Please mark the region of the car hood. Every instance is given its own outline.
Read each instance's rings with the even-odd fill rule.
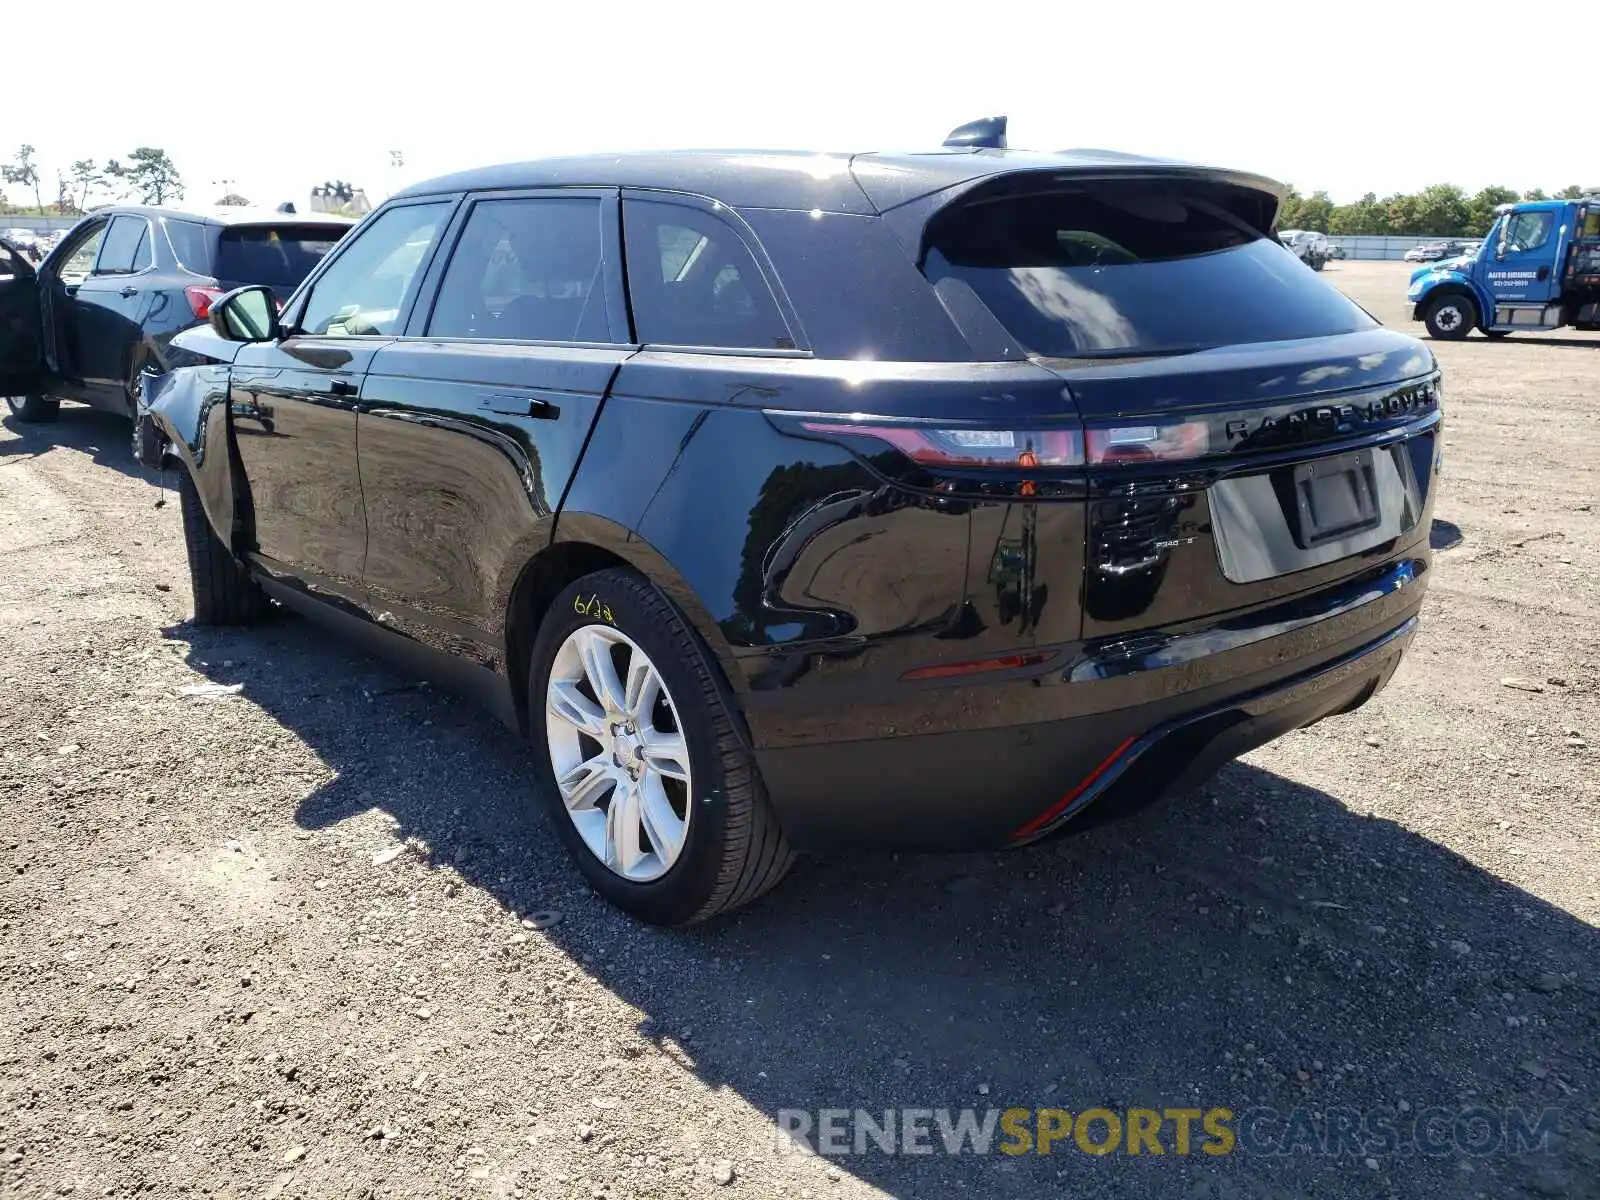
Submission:
[[[1449,274],[1467,275],[1475,258],[1469,255],[1434,261],[1413,271],[1408,280],[1412,284],[1429,277],[1437,277]]]

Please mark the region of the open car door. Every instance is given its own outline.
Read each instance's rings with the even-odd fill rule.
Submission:
[[[50,373],[45,360],[43,326],[38,277],[34,267],[21,252],[7,242],[0,240],[0,396],[26,396],[48,391]]]

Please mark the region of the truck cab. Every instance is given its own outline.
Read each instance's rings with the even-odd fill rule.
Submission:
[[[1589,331],[1600,330],[1600,192],[1577,200],[1529,201],[1500,206],[1488,235],[1474,254],[1441,261],[1411,273],[1408,295],[1415,319],[1423,321],[1431,337],[1461,339],[1477,328],[1493,338],[1515,332],[1547,331],[1567,326]]]

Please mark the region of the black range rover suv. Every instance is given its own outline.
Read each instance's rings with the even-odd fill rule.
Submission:
[[[181,344],[215,361],[172,373],[151,391],[151,412],[179,463],[198,621],[249,623],[275,599],[359,634],[480,700],[534,745],[534,792],[592,886],[629,912],[656,923],[689,923],[751,900],[781,879],[795,851],[848,841],[918,848],[1011,846],[1049,835],[1093,803],[1156,794],[1284,732],[1364,703],[1389,679],[1417,625],[1440,440],[1438,370],[1420,342],[1383,328],[1298,262],[1273,236],[1280,187],[1256,176],[1124,156],[954,148],[926,154],[675,153],[564,159],[479,170],[409,188],[365,219],[281,307],[259,287],[229,294]]]

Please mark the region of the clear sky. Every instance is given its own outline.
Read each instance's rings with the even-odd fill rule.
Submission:
[[[1474,87],[1494,84],[1482,38],[1507,9],[1467,1],[1443,10],[1411,0],[1349,0],[1321,11],[1243,2],[1075,3],[830,0],[561,0],[262,0],[90,0],[38,9],[25,46],[16,27],[0,75],[0,159],[24,141],[36,147],[50,198],[56,171],[76,159],[122,156],[139,144],[166,148],[197,202],[210,203],[230,187],[257,203],[300,202],[325,177],[363,185],[375,201],[406,183],[459,168],[567,152],[674,147],[909,149],[937,143],[952,126],[981,115],[1009,114],[1012,145],[1040,149],[1095,146],[1249,168],[1344,201],[1449,180],[1471,191],[1493,182],[1521,189],[1600,184],[1588,138],[1563,136],[1561,118],[1529,117],[1526,104],[1471,104]]]

